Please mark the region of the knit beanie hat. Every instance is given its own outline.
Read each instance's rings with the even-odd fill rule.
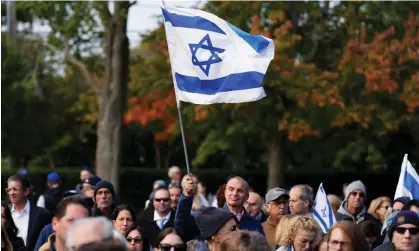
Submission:
[[[195,221],[201,233],[202,239],[207,240],[220,230],[221,227],[230,219],[234,219],[237,221],[233,213],[219,208],[211,207],[202,207],[195,211]]]
[[[363,181],[357,180],[359,181],[355,181],[349,184],[347,187],[345,198],[345,200],[348,200],[349,197],[352,192],[356,190],[360,190],[364,193],[365,197],[367,196],[366,189],[365,185],[361,182]]]
[[[397,202],[399,202],[403,204],[404,205],[410,201],[410,197],[406,196],[401,196],[403,197],[399,197],[397,198],[393,201],[392,206]]]
[[[417,213],[414,212],[409,210],[404,210],[406,211],[400,211],[395,217],[392,221],[390,226],[389,229],[389,238],[391,242],[393,235],[393,234],[397,227],[398,227],[404,224],[410,224],[414,225],[419,228],[419,218],[417,214]]]
[[[114,201],[115,197],[115,192],[113,184],[105,180],[102,180],[96,184],[94,188],[94,199],[96,196],[96,194],[100,189],[105,188],[109,190],[112,194],[113,198]]]

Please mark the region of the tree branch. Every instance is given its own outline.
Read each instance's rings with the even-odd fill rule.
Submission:
[[[129,4],[129,8],[136,4],[137,2],[138,1],[134,1]]]
[[[64,38],[64,59],[68,60],[68,61],[80,70],[87,84],[93,89],[96,94],[100,92],[100,86],[94,81],[92,76],[89,71],[85,63],[76,58],[72,55],[71,56],[67,38]],[[46,43],[45,42],[44,46],[56,52],[60,50],[53,45]]]

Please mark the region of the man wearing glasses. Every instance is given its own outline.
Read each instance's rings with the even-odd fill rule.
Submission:
[[[170,208],[171,203],[170,194],[167,188],[161,187],[154,191],[152,195],[152,206],[148,207],[140,218],[138,224],[142,229],[146,229],[143,234],[143,237],[151,246],[153,249],[155,246],[155,242],[158,235],[163,229],[174,226],[175,212]]]
[[[264,231],[269,245],[275,245],[276,243],[275,237],[276,233],[276,228],[280,220],[283,216],[288,214],[288,209],[289,197],[288,193],[285,189],[279,188],[273,188],[268,191],[265,197],[265,199],[269,216],[268,218],[262,225]]]
[[[367,213],[367,207],[365,206],[366,196],[366,190],[365,185],[359,180],[353,182],[349,184],[347,188],[347,192],[345,196],[345,199],[342,203],[340,207],[335,215],[337,221],[352,221],[353,223],[357,223],[369,220],[376,222],[377,221],[374,217]]]

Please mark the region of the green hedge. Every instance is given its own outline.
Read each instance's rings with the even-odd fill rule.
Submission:
[[[299,183],[305,183],[311,185],[316,191],[318,186],[321,182],[328,193],[334,193],[341,196],[342,183],[360,179],[366,184],[367,188],[368,198],[372,199],[378,196],[385,195],[393,197],[398,179],[398,174],[390,173],[365,173],[343,172],[336,171],[332,172],[321,172],[294,171],[286,173],[285,178],[286,184],[289,186]],[[132,168],[121,168],[119,202],[130,204],[141,210],[150,193],[153,182],[158,179],[167,179],[167,170]],[[232,175],[239,175],[246,179],[255,190],[264,196],[266,189],[266,180],[267,174],[265,170],[233,172],[232,170],[212,169],[199,169],[192,172],[204,181],[212,192],[215,192],[218,186],[222,184]],[[63,186],[68,189],[74,189],[75,185],[79,182],[79,169],[73,168],[60,168],[55,170],[63,177]],[[38,193],[46,189],[46,177],[50,169],[31,169],[31,173],[30,178]],[[16,172],[7,168],[2,171],[2,198],[6,198],[5,190],[8,177]]]

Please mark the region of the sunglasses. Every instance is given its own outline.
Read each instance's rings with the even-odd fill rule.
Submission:
[[[350,194],[354,196],[359,195],[359,197],[363,198],[365,196],[364,193],[360,192],[353,192]]]
[[[133,237],[135,238],[131,237],[127,237],[126,240],[128,243],[132,243],[133,242],[134,244],[138,244],[142,242],[142,241],[141,237]]]
[[[157,202],[162,202],[160,201],[166,202],[170,201],[170,198],[155,198],[154,200]]]
[[[411,235],[415,235],[419,234],[419,228],[409,228],[399,227],[395,229],[396,232],[400,234],[406,234],[404,233],[408,230]]]
[[[186,251],[186,245],[184,244],[178,244],[174,245],[166,244],[161,244],[158,246],[161,251],[171,251],[173,247],[174,251]]]

